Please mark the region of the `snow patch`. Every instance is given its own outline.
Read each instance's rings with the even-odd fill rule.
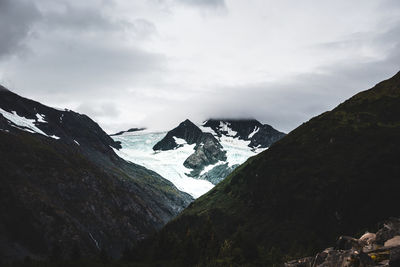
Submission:
[[[259,131],[259,127],[255,126],[255,128],[252,133],[251,132],[248,136],[248,139],[250,139]]]
[[[182,145],[187,144],[186,140],[184,140],[184,139],[173,136],[174,140],[177,145]]]
[[[45,115],[37,113],[36,116],[37,118],[37,122],[46,123],[48,122],[45,120]]]
[[[47,136],[47,134],[46,134],[38,128],[36,127],[34,119],[30,119],[20,116],[15,112],[17,111],[8,112],[0,108],[0,112],[6,119],[10,121],[14,124],[20,127],[15,127],[22,130],[30,132],[34,132]]]
[[[36,133],[49,137],[56,139],[60,139],[61,138],[54,135],[51,135],[53,136],[48,135],[38,128],[35,124],[36,120],[34,119],[30,119],[20,116],[15,112],[17,111],[8,112],[0,108],[0,113],[8,120],[12,122],[11,126],[12,126],[21,130],[26,131],[32,133]],[[36,114],[37,118],[39,114]]]
[[[80,146],[79,142],[75,140],[72,140],[79,146]]]
[[[201,126],[197,126],[203,131],[201,132],[210,133],[214,135],[214,136],[218,136],[216,132],[210,127]]]
[[[237,132],[233,130],[229,127],[231,124],[226,122],[220,121],[219,129],[222,131],[227,133],[226,136],[230,136],[232,137],[236,136]]]
[[[100,247],[98,242],[89,231],[89,234],[92,240],[95,244],[98,249],[100,250]]]

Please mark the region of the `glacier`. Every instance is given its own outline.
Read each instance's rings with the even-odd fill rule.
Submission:
[[[148,130],[141,130],[143,131],[127,132],[120,135],[110,136],[116,141],[121,142],[122,149],[113,149],[121,158],[143,166],[156,172],[173,183],[178,189],[187,193],[196,198],[204,194],[214,187],[215,185],[206,180],[192,178],[187,175],[192,170],[183,166],[184,161],[194,152],[195,144],[188,145],[185,140],[174,137],[176,142],[180,146],[173,150],[161,151],[154,151],[153,146],[166,136],[167,131],[159,132]],[[212,133],[219,141],[227,153],[227,161],[220,161],[213,165],[208,166],[202,171],[202,175],[216,166],[228,163],[229,166],[239,165],[243,163],[250,157],[259,153],[266,149],[255,149],[248,146],[251,141],[240,140],[239,138],[235,138],[231,135],[218,137],[214,131],[208,127],[198,126],[202,131]],[[228,128],[229,124],[222,127]]]

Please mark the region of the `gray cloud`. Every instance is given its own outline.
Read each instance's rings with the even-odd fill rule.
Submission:
[[[381,58],[365,61],[343,61],[330,65],[319,66],[319,72],[297,74],[289,77],[284,80],[258,83],[248,83],[244,85],[215,88],[207,94],[201,94],[187,100],[183,103],[174,103],[179,106],[179,110],[167,107],[164,112],[176,120],[181,120],[187,117],[199,122],[209,118],[255,118],[265,123],[270,124],[279,129],[288,132],[315,116],[332,109],[342,102],[359,92],[370,88],[377,83],[391,77],[400,70],[400,24],[395,25],[381,34],[357,34],[358,38],[352,36],[340,42],[320,45],[333,51],[337,49],[345,49],[349,46],[359,48],[363,45],[373,46],[383,51]],[[150,116],[149,121],[160,121],[157,114]],[[167,122],[168,118],[163,118],[165,125],[172,126],[174,122]]]
[[[294,6],[285,2],[252,1],[250,5],[242,1],[202,0],[105,1],[99,0],[75,1],[71,0],[0,0],[0,81],[18,93],[50,105],[70,108],[91,116],[110,132],[136,126],[168,129],[187,118],[200,122],[210,117],[253,117],[287,132],[311,117],[332,108],[355,93],[391,76],[400,69],[400,3],[396,0],[371,1],[318,3],[308,0]],[[23,57],[9,57],[24,50],[31,51]],[[206,16],[230,9],[224,16]],[[336,16],[340,13],[340,20],[332,21]],[[285,19],[280,14],[287,11]]]
[[[32,2],[21,0],[0,0],[0,58],[2,57],[11,55],[25,48],[24,42],[30,36],[33,25],[40,19],[40,13],[36,7]]]
[[[217,8],[226,7],[226,4],[224,0],[178,0],[176,1],[182,4],[195,6],[202,7],[210,7]]]

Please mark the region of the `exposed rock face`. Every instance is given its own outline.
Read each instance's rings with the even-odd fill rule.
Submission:
[[[205,166],[226,160],[226,151],[224,151],[222,146],[212,134],[202,132],[199,127],[194,124],[189,120],[186,120],[178,125],[179,126],[168,132],[166,136],[153,147],[153,150],[168,150],[175,149],[183,144],[177,144],[175,138],[183,139],[188,144],[196,144],[194,153],[189,156],[183,163],[185,167],[192,169],[189,175],[196,178],[201,172]]]
[[[175,142],[174,137],[178,138],[183,139],[189,144],[195,144],[193,143],[200,144],[203,133],[197,126],[187,119],[183,122],[179,124],[179,126],[168,132],[166,136],[152,148],[156,151],[159,150],[170,150],[178,147],[180,145]]]
[[[282,138],[285,134],[276,130],[271,126],[267,124],[262,124],[258,121],[253,119],[244,119],[240,120],[224,119],[209,119],[202,125],[205,127],[209,127],[216,133],[218,137],[224,136],[229,136],[243,140],[249,140],[250,142],[249,147],[256,148],[267,148],[275,142]]]
[[[400,220],[397,218],[393,218],[386,221],[381,229],[376,234],[372,233],[367,233],[358,239],[344,236],[340,237],[335,248],[328,248],[314,257],[309,257],[288,262],[284,265],[287,267],[326,267],[330,266],[347,267],[357,267],[362,266],[366,267],[379,266],[391,266],[393,267],[400,266],[400,259],[399,255],[400,249],[400,236],[396,235],[400,232]],[[377,240],[377,236],[379,236],[379,241]],[[384,246],[381,245],[383,241]]]
[[[219,161],[226,161],[226,151],[224,151],[222,146],[211,133],[204,133],[199,140],[195,148],[195,152],[186,159],[184,163],[185,167],[193,169],[190,175],[193,176],[198,176],[205,166],[217,163]]]
[[[250,138],[250,142],[249,146],[252,147],[266,148],[270,146],[274,143],[279,140],[285,136],[285,134],[274,129],[272,126],[266,124],[261,126],[257,132]]]
[[[119,132],[114,134],[110,134],[110,136],[116,136],[121,135],[125,133],[129,133],[141,131],[145,130],[147,128],[131,128],[125,131],[121,131]]]
[[[232,172],[235,168],[239,166],[240,165],[235,165],[231,166],[227,163],[219,165],[218,165],[214,167],[209,171],[201,175],[200,178],[201,179],[207,180],[216,185],[217,184],[220,182]]]
[[[7,90],[0,90],[0,211],[0,260],[19,259],[28,256],[35,258],[69,258],[77,250],[83,257],[90,257],[97,254],[102,250],[112,256],[119,256],[123,250],[161,227],[176,215],[193,200],[190,196],[177,190],[171,183],[152,171],[119,158],[112,149],[120,147],[119,143],[115,142],[93,121],[89,117],[70,111],[60,111],[21,97]]]

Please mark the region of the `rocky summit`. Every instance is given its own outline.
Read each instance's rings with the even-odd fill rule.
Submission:
[[[164,151],[177,149],[185,144],[195,144],[193,153],[184,161],[183,166],[191,170],[185,175],[199,179],[204,179],[216,184],[222,180],[238,166],[238,163],[230,163],[226,153],[229,153],[229,148],[237,144],[237,146],[247,146],[251,148],[257,153],[257,149],[267,148],[285,135],[266,124],[264,125],[253,119],[231,120],[225,120],[209,119],[199,127],[189,120],[185,120],[172,130],[167,133],[165,137],[154,145],[153,150],[158,151]]]
[[[285,134],[275,129],[271,126],[267,124],[262,124],[258,121],[254,119],[210,119],[204,122],[203,127],[209,128],[214,132],[216,136],[220,137],[225,136],[229,136],[243,140],[249,140],[250,142],[247,146],[254,148],[267,148],[277,141],[282,138]]]
[[[0,87],[0,203],[0,264],[27,257],[31,259],[69,259],[79,257],[91,258],[101,254],[110,257],[119,257],[125,249],[157,230],[174,217],[193,200],[191,196],[178,190],[173,184],[156,173],[136,164],[126,162],[115,154],[113,149],[121,148],[120,144],[111,138],[90,117],[68,110],[58,110],[20,96]]]

